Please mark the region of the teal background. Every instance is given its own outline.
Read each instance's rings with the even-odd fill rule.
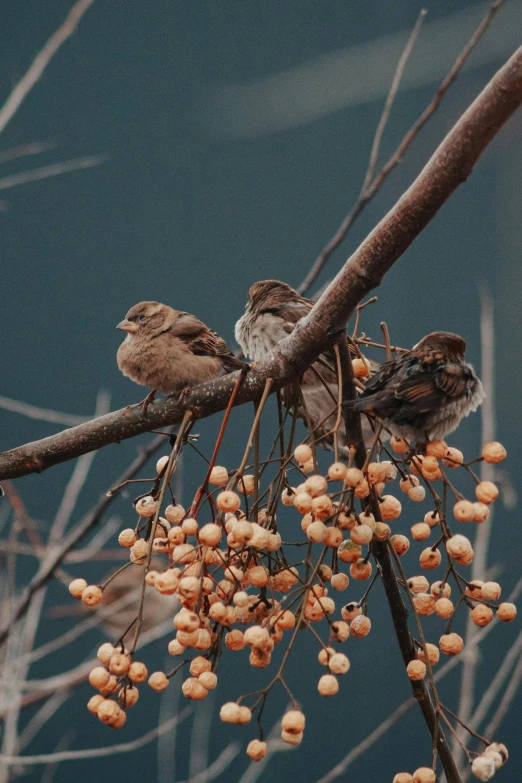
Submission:
[[[420,9],[420,2],[305,0],[201,0],[147,3],[95,2],[2,134],[1,148],[50,139],[58,146],[36,157],[1,164],[0,176],[84,155],[108,155],[102,166],[4,190],[0,240],[2,264],[1,395],[48,408],[91,416],[99,389],[111,390],[113,410],[142,398],[142,391],[120,375],[114,359],[121,336],[113,327],[136,301],[153,298],[197,314],[233,345],[233,329],[252,281],[275,276],[296,286],[355,200],[363,180],[372,139],[397,58]],[[479,286],[488,288],[495,302],[497,436],[510,452],[505,468],[516,485],[521,458],[520,342],[522,133],[519,113],[498,135],[464,184],[387,276],[363,329],[376,339],[380,320],[388,321],[393,342],[407,347],[435,328],[456,331],[467,338],[469,360],[480,368]],[[319,669],[310,639],[299,639],[289,680],[307,712],[307,731],[301,749],[275,755],[259,779],[317,781],[409,695],[382,592],[377,589],[369,607],[374,629],[369,638],[346,645],[353,666],[335,700],[322,700],[315,693]],[[325,283],[407,187],[457,118],[520,41],[522,2],[508,2],[433,117],[316,283]],[[487,7],[480,2],[432,2],[385,133],[380,159],[383,163],[428,101]],[[61,764],[52,774],[38,766],[27,770],[25,780],[90,781],[103,774],[115,780],[196,781],[188,762],[191,721],[163,742],[158,765],[156,742],[132,754]],[[157,724],[159,697],[144,692],[123,730],[113,735],[84,711],[90,689],[80,686],[23,753],[51,753],[64,736],[69,748],[97,747],[128,741]],[[4,3],[1,13],[0,91],[4,99],[71,7],[65,1]],[[338,779],[345,781],[391,781],[396,771],[430,763],[430,742],[415,708]],[[216,717],[220,702],[266,684],[271,670],[252,673],[242,655],[224,657],[208,749],[209,764],[231,740],[246,744],[256,730],[223,726]],[[519,579],[522,544],[518,511],[497,505],[488,564],[498,566],[505,596]],[[69,463],[15,482],[28,510],[46,532],[73,466]],[[73,518],[76,522],[132,459],[145,436],[99,452]],[[517,622],[494,630],[481,649],[478,689],[483,692],[519,631]],[[0,449],[5,450],[60,429],[0,409]],[[31,670],[31,678],[47,677],[81,663],[102,638],[95,631],[63,652],[40,661]],[[497,737],[508,744],[513,758],[497,780],[514,783],[521,779],[520,711],[515,702]],[[75,623],[75,618],[52,619],[50,608],[72,604],[66,589],[57,581],[50,586],[38,644]],[[222,457],[226,466],[236,465],[253,411],[236,411]],[[449,440],[473,457],[480,445],[480,418],[475,414]],[[183,498],[188,503],[202,467],[190,458],[185,468]],[[457,704],[459,667],[442,683],[442,694],[452,708]],[[218,418],[200,423],[201,446],[208,453],[220,423]],[[216,781],[240,781],[247,765],[241,753]],[[286,705],[279,690],[269,702],[266,725],[269,729]],[[166,666],[164,641],[147,650],[146,662]],[[124,527],[133,520],[128,498],[114,503]],[[19,572],[20,588],[32,574],[37,561],[26,557]],[[442,631],[443,621],[426,619],[435,640]],[[296,80],[279,81],[276,75],[298,68]],[[98,565],[80,570],[96,579]],[[407,572],[416,571],[415,555],[409,556]],[[417,521],[409,508],[402,525]],[[33,707],[23,712],[22,726],[34,712]]]

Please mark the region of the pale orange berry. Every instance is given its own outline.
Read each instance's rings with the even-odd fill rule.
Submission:
[[[315,543],[321,543],[326,539],[328,532],[326,525],[320,521],[316,521],[311,523],[307,529],[306,534],[309,540]]]
[[[484,599],[490,601],[497,601],[501,594],[501,587],[498,583],[491,581],[484,583],[481,588],[481,594]]]
[[[126,723],[127,717],[125,710],[120,709],[117,715],[113,721],[108,724],[112,727],[110,728],[118,729],[123,727]]]
[[[440,652],[437,646],[431,643],[426,642],[426,649],[429,661],[431,665],[435,665],[439,660],[440,656]],[[425,655],[423,649],[419,649],[417,652],[420,660],[425,662]]]
[[[159,458],[156,464],[156,471],[158,475],[162,473],[162,472],[166,467],[169,461],[169,456],[165,455],[165,456]]]
[[[190,664],[190,674],[194,677],[199,677],[203,672],[207,672],[211,670],[212,666],[210,660],[201,656],[196,656],[198,657],[193,658]]]
[[[345,674],[349,670],[350,666],[350,662],[347,656],[343,653],[338,652],[331,656],[328,664],[331,672],[336,675],[340,675]]]
[[[105,665],[107,665],[115,650],[114,646],[109,642],[103,644],[98,648],[97,652],[97,656],[98,660]]]
[[[337,548],[341,544],[343,540],[342,532],[338,528],[334,527],[327,527],[327,535],[324,541],[325,546]]]
[[[93,585],[89,585],[82,590],[81,598],[82,602],[88,606],[94,606],[100,603],[102,599],[102,590],[97,586]]]
[[[216,674],[210,671],[203,672],[199,677],[200,683],[204,686],[207,691],[212,690],[216,688],[218,679]]]
[[[239,629],[235,629],[225,634],[225,644],[228,649],[233,651],[237,651],[243,649],[245,645],[244,635]]]
[[[484,750],[484,755],[488,755],[491,753],[497,753],[500,755],[502,762],[501,766],[508,761],[509,755],[507,747],[502,743],[494,742],[489,744],[485,751]]]
[[[147,668],[143,662],[135,661],[131,663],[127,673],[130,680],[134,682],[139,683],[143,682],[147,679],[148,673]]]
[[[208,695],[208,691],[201,682],[200,680],[195,677],[190,677],[185,680],[182,685],[182,689],[183,695],[187,698],[195,701],[204,699]]]
[[[361,556],[362,550],[360,546],[355,544],[350,540],[345,540],[339,547],[337,551],[338,557],[342,562],[351,563],[356,563]]]
[[[483,604],[479,604],[475,606],[471,612],[471,619],[477,626],[482,627],[487,626],[493,619],[493,612],[491,608]]]
[[[409,662],[406,669],[408,677],[413,681],[417,681],[423,679],[426,675],[426,664],[420,660],[414,659]]]
[[[365,480],[364,480],[354,488],[354,493],[355,497],[360,498],[365,498],[369,496],[370,492],[370,487],[369,483]]]
[[[150,675],[148,682],[149,686],[155,691],[160,692],[166,689],[169,685],[169,681],[164,672],[158,671]]]
[[[482,481],[475,487],[475,493],[478,500],[479,501],[487,505],[493,503],[499,495],[499,491],[495,484],[491,482],[487,481]]]
[[[286,488],[282,491],[281,496],[281,501],[284,506],[293,506],[293,499],[296,493],[295,488],[291,487],[290,488]]]
[[[168,532],[168,540],[171,547],[176,547],[184,543],[186,536],[181,527],[176,526],[171,528]]]
[[[442,597],[436,600],[435,610],[438,616],[442,618],[447,618],[453,615],[455,610],[453,603],[450,598]]]
[[[300,492],[295,495],[293,499],[293,504],[300,514],[307,514],[311,511],[312,507],[312,496],[305,492]]]
[[[232,512],[237,511],[240,507],[240,498],[238,494],[230,490],[225,490],[217,495],[216,504],[221,511]]]
[[[371,629],[371,622],[370,618],[366,616],[361,614],[353,619],[350,624],[350,634],[356,638],[362,638],[366,636],[370,633]]]
[[[258,587],[263,587],[267,585],[269,576],[265,566],[260,565],[252,568],[248,571],[248,578],[251,585]]]
[[[371,577],[372,571],[372,566],[370,562],[365,562],[363,558],[359,558],[357,562],[352,563],[350,567],[350,576],[357,580],[365,580]]]
[[[480,524],[486,521],[489,517],[490,513],[489,509],[487,505],[481,502],[474,502],[473,505],[474,512],[473,521]]]
[[[305,716],[300,710],[291,710],[283,715],[282,722],[282,729],[290,733],[298,734],[304,731],[306,720]]]
[[[506,458],[507,454],[506,450],[502,444],[498,442],[488,442],[483,448],[482,452],[482,456],[486,462],[494,464],[502,461]]]
[[[222,466],[214,466],[211,471],[209,479],[209,483],[214,486],[219,486],[217,487],[225,486],[228,482],[228,472],[226,468]]]
[[[157,591],[162,594],[173,595],[176,591],[180,582],[180,581],[174,569],[168,569],[164,572],[157,575],[154,581],[154,586]]]
[[[400,480],[399,485],[402,492],[408,493],[410,489],[417,487],[420,483],[419,479],[414,475],[408,475]]]
[[[412,775],[410,773],[404,772],[400,772],[395,775],[392,783],[412,783],[413,779]]]
[[[267,751],[267,743],[263,741],[257,739],[253,739],[248,744],[246,752],[249,757],[254,761],[259,761],[265,758]]]
[[[357,468],[352,468],[347,469],[345,477],[345,482],[346,486],[354,488],[365,481],[364,475],[362,471]]]
[[[461,653],[464,646],[464,641],[461,636],[456,633],[449,633],[441,636],[439,642],[439,646],[442,653],[449,656],[457,655]]]
[[[471,762],[471,770],[473,775],[481,781],[489,781],[494,776],[495,770],[495,764],[493,759],[486,756],[478,756]]]
[[[349,579],[347,575],[343,573],[339,573],[332,576],[330,580],[332,586],[335,590],[339,591],[343,591],[348,588],[349,583]]]
[[[473,562],[474,558],[474,550],[471,548],[469,551],[459,556],[455,556],[454,559],[458,564],[463,565],[469,565]]]
[[[281,739],[287,743],[295,746],[299,745],[302,741],[303,737],[303,733],[294,733],[288,732],[283,729],[281,732]]]
[[[329,581],[331,579],[333,572],[331,567],[327,565],[323,564],[319,568],[317,574],[319,579],[323,582]]]
[[[385,476],[383,481],[388,482],[394,481],[397,476],[398,470],[396,466],[391,461],[387,460],[383,460],[380,464],[384,467],[385,471]]]
[[[135,507],[136,512],[142,517],[150,517],[154,515],[158,509],[159,503],[154,497],[149,495],[141,498],[136,502]]]
[[[467,595],[476,600],[481,599],[482,597],[482,587],[484,583],[480,580],[473,580],[467,584],[465,591],[466,595]]]
[[[447,444],[442,440],[435,440],[427,443],[426,448],[426,456],[432,456],[438,459],[442,458],[446,455],[448,448]]]
[[[269,638],[269,633],[267,629],[259,625],[253,625],[246,629],[244,633],[244,640],[246,645],[253,647],[263,647],[267,642]]]
[[[131,662],[129,656],[124,653],[116,651],[114,652],[109,661],[109,667],[111,672],[118,675],[121,675],[125,673],[129,670]]]
[[[214,547],[218,545],[221,539],[222,531],[219,525],[212,523],[206,523],[199,531],[199,539],[202,544]]]
[[[353,370],[355,377],[359,377],[363,378],[369,376],[371,372],[371,363],[365,358],[361,358],[359,357],[352,360],[352,364]]]
[[[185,543],[175,546],[171,554],[172,563],[187,564],[192,563],[196,558],[197,554],[195,549],[193,545]],[[169,533],[170,536],[170,530]]]
[[[135,705],[138,700],[139,696],[139,692],[138,688],[132,686],[128,686],[123,688],[119,691],[118,698],[120,703],[122,707],[131,707]]]
[[[313,515],[309,513],[308,513],[303,516],[301,523],[301,527],[304,533],[308,529],[309,525],[313,522]]]
[[[376,522],[375,527],[373,532],[373,536],[376,540],[383,541],[389,538],[391,533],[391,528],[387,523],[383,522]]]
[[[328,471],[328,476],[331,480],[336,481],[340,481],[344,480],[346,475],[347,469],[346,465],[340,462],[335,462],[329,466]]]
[[[375,530],[376,523],[375,518],[373,514],[366,511],[361,514],[359,518],[361,523],[369,525],[372,530]]]
[[[386,520],[393,520],[399,517],[402,509],[402,505],[398,499],[391,495],[384,495],[380,501],[379,505],[383,519]]]
[[[311,448],[306,444],[299,444],[294,450],[294,456],[295,460],[299,463],[305,463],[310,461],[313,457],[313,453]]]
[[[251,546],[261,549],[269,549],[270,541],[270,531],[257,523],[248,523],[251,528],[253,534],[251,539],[246,538]],[[243,537],[245,534],[247,529],[243,527]],[[234,527],[234,533],[235,531],[235,525]]]
[[[185,535],[195,535],[199,528],[197,520],[192,518],[186,518],[181,524],[181,529]]]
[[[469,553],[472,549],[471,543],[468,538],[460,534],[455,534],[446,541],[446,550],[450,556],[456,559],[461,558]]]
[[[414,605],[419,614],[425,616],[429,616],[435,612],[435,606],[436,602],[432,595],[428,593],[418,593],[413,600]]]
[[[350,622],[356,617],[362,615],[362,609],[357,602],[352,602],[341,608],[341,614],[344,620]]]
[[[445,598],[449,598],[451,595],[451,586],[446,582],[443,584],[441,580],[434,582],[431,586],[430,591],[433,596],[437,599],[444,597]]]
[[[238,488],[241,493],[246,496],[250,496],[254,495],[255,489],[255,479],[254,475],[250,474],[245,474],[239,479],[238,484]]]
[[[448,447],[445,457],[443,457],[442,462],[448,467],[452,468],[456,468],[463,464],[464,460],[464,456],[462,452],[458,449],[452,447]]]
[[[429,588],[429,583],[427,579],[423,575],[420,575],[409,578],[407,583],[409,588],[412,593],[416,594],[427,593]]]
[[[413,783],[436,783],[436,773],[431,768],[425,767],[419,767],[413,774]]]
[[[331,515],[333,506],[331,499],[326,495],[321,495],[313,498],[312,503],[312,511],[316,519],[323,520],[327,518]]]
[[[295,617],[294,613],[290,610],[284,610],[278,617],[276,623],[281,629],[286,630],[293,628],[295,625]]]
[[[111,675],[109,680],[107,684],[103,687],[99,688],[100,692],[105,696],[112,696],[118,683],[118,679],[115,675]]]
[[[422,461],[421,470],[422,476],[430,480],[437,480],[442,474],[439,465],[438,461],[435,456],[426,456]]]
[[[473,503],[467,500],[461,500],[454,504],[453,511],[455,518],[459,521],[464,522],[468,522],[473,521],[475,512],[474,508]]]
[[[334,675],[326,674],[321,676],[318,683],[318,690],[320,694],[325,697],[333,696],[337,693],[339,689],[339,685],[338,681]]]
[[[424,518],[424,522],[432,528],[436,527],[440,523],[440,519],[439,514],[435,511],[427,512]]]
[[[104,699],[98,706],[97,712],[96,714],[102,723],[110,725],[117,717],[121,711],[117,703],[111,699]]]
[[[100,705],[104,701],[104,697],[100,694],[96,694],[90,698],[87,704],[87,708],[92,714],[97,715],[98,709]]]
[[[415,523],[411,528],[411,534],[413,539],[417,541],[421,541],[430,537],[431,529],[427,523],[421,522],[423,523]]]
[[[390,440],[390,444],[392,449],[397,453],[405,453],[409,450],[409,446],[406,440],[393,436]]]
[[[70,593],[73,597],[77,599],[81,599],[83,591],[87,588],[88,585],[86,580],[82,578],[77,578],[70,583],[68,588]]]
[[[182,608],[173,618],[173,624],[176,629],[186,632],[192,632],[200,628],[200,619],[196,613]]]
[[[121,531],[118,537],[118,542],[121,546],[126,547],[130,547],[136,542],[137,538],[135,531],[130,528],[128,528]]]
[[[144,564],[148,554],[149,545],[148,542],[142,539],[138,539],[133,545],[130,549],[130,558],[131,562],[140,565]]]
[[[408,498],[413,502],[420,502],[424,501],[426,494],[426,489],[422,486],[414,487],[408,491]]]
[[[99,666],[92,669],[89,674],[88,678],[90,683],[94,688],[99,689],[104,687],[108,684],[110,677],[109,673],[103,666]]]
[[[330,647],[324,647],[319,651],[318,656],[318,660],[320,664],[324,666],[328,665],[329,660],[335,653],[334,648]]]
[[[305,487],[305,491],[309,494],[314,498],[322,495],[326,492],[327,486],[327,480],[323,476],[319,475],[313,475],[308,477],[304,483]]]
[[[373,535],[373,532],[370,526],[366,524],[361,524],[353,527],[350,531],[350,537],[353,542],[358,545],[368,544],[372,539]]]
[[[440,565],[442,558],[441,554],[439,550],[433,550],[430,548],[425,548],[421,553],[419,558],[419,562],[421,567],[426,570],[432,570],[436,568]]]
[[[397,555],[402,556],[408,551],[410,547],[410,543],[407,537],[403,535],[399,534],[394,534],[390,540],[392,545]]]
[[[367,479],[369,483],[373,485],[384,482],[386,477],[386,466],[381,463],[376,462],[372,462],[368,464],[367,471]]]
[[[239,725],[245,725],[250,722],[252,716],[252,712],[248,707],[244,706],[240,706],[239,709],[238,721]]]
[[[306,474],[311,473],[317,468],[314,464],[314,460],[310,458],[310,460],[300,465],[300,470]]]
[[[517,612],[516,606],[512,603],[505,602],[500,604],[497,610],[497,615],[499,619],[504,622],[510,622],[516,618]]]

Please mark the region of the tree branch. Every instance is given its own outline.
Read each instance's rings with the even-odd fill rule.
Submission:
[[[272,378],[274,391],[287,384],[301,373],[341,332],[358,303],[374,288],[380,284],[387,271],[409,247],[459,185],[467,179],[478,159],[491,140],[522,102],[522,46],[495,75],[449,133],[411,186],[347,261],[306,318],[299,322],[294,331],[248,373],[237,396],[236,405],[261,398],[267,378]],[[197,417],[205,417],[225,408],[236,380],[236,373],[195,388],[181,407],[172,397],[149,406],[146,417],[136,405],[120,410],[42,440],[27,444],[0,455],[0,478],[13,478],[44,470],[56,464],[158,427],[181,422],[185,409],[192,409]]]

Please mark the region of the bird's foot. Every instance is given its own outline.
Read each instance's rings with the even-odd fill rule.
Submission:
[[[183,406],[189,393],[192,387],[189,385],[185,385],[181,390],[179,393],[178,398],[178,403]]]
[[[157,389],[152,389],[143,401],[136,405],[141,407],[143,415],[147,416],[147,411],[148,407],[154,400],[157,393]]]

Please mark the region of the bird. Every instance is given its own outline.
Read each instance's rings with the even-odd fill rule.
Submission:
[[[255,283],[250,287],[244,315],[237,321],[235,328],[235,337],[244,354],[256,362],[293,331],[298,321],[309,313],[314,305],[313,301],[302,296],[287,283],[276,280],[263,280]],[[308,417],[316,438],[321,438],[320,443],[327,448],[332,448],[333,439],[330,433],[335,425],[337,416],[338,384],[335,357],[332,351],[321,355],[303,375],[299,381],[306,409],[301,406],[297,407],[297,415],[305,421]],[[348,448],[345,428],[343,422],[338,432],[340,451],[346,455]],[[283,391],[283,401],[290,406],[294,393],[289,389]],[[370,426],[365,419],[364,426],[365,439],[371,437]]]
[[[117,352],[117,365],[124,375],[139,384],[152,388],[142,404],[144,413],[158,391],[168,396],[180,391],[180,399],[191,387],[244,367],[244,363],[236,358],[223,339],[195,316],[187,312],[176,310],[167,305],[154,301],[144,301],[136,304],[128,311],[124,320],[117,324],[116,328],[127,333]]]
[[[431,440],[441,440],[456,429],[464,417],[477,410],[485,397],[483,386],[472,365],[465,361],[466,342],[461,336],[449,332],[435,331],[422,338],[411,350],[384,364],[365,384],[365,389],[359,399],[350,404],[354,410],[375,415],[395,437],[407,439],[421,445]]]

